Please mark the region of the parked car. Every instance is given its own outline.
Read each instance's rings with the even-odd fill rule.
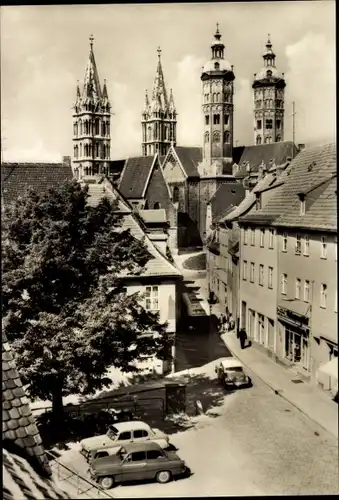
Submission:
[[[104,454],[109,455],[115,454],[120,447],[128,443],[135,443],[149,441],[153,441],[159,444],[161,448],[167,448],[169,445],[169,437],[164,433],[158,429],[151,428],[147,423],[140,421],[130,421],[128,422],[120,422],[110,426],[105,434],[84,439],[80,442],[81,448],[81,454],[85,457],[87,461],[90,461],[98,456],[103,457]]]
[[[243,365],[240,361],[233,357],[227,357],[218,362],[215,368],[218,378],[227,388],[246,387],[252,387],[252,382],[250,377],[245,374]]]
[[[189,471],[184,461],[173,451],[164,451],[157,443],[151,442],[142,442],[138,443],[130,443],[120,447],[116,454],[93,460],[90,467],[89,472],[92,479],[100,484],[103,489],[110,489],[117,483],[121,483],[131,481],[149,479],[155,479],[160,483],[167,483],[173,477],[183,475]]]

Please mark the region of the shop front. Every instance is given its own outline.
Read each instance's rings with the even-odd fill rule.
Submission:
[[[283,357],[303,372],[309,374],[311,369],[310,350],[309,325],[309,318],[308,318],[297,313],[281,307],[278,307],[277,311],[278,321],[282,326],[284,331],[283,348]]]

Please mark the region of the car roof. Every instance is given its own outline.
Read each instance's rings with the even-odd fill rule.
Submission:
[[[127,431],[131,430],[131,431],[139,429],[149,430],[150,426],[146,423],[141,421],[128,421],[124,422],[120,422],[111,425],[114,427],[120,432]]]
[[[223,358],[225,359],[221,360],[221,365],[225,368],[229,368],[242,367],[243,369],[243,364],[237,359],[233,357],[229,357],[227,358]]]
[[[122,449],[123,447],[125,449],[127,453],[131,453],[141,451],[157,450],[161,450],[161,446],[156,443],[147,441],[149,442],[131,443],[127,443],[126,445],[122,445]]]

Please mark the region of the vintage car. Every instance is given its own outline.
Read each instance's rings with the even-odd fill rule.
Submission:
[[[252,382],[250,377],[246,375],[244,371],[244,367],[240,361],[233,357],[227,357],[219,361],[215,368],[218,378],[227,388],[248,387],[252,386]]]
[[[151,428],[147,423],[140,421],[131,421],[127,422],[120,422],[109,426],[107,432],[105,434],[84,439],[80,442],[81,448],[80,452],[89,462],[95,458],[115,454],[120,447],[128,443],[135,443],[149,441],[153,441],[159,444],[163,448],[167,448],[169,445],[169,437],[164,433],[158,429]]]
[[[93,460],[90,467],[89,472],[91,479],[97,482],[104,489],[110,489],[117,483],[140,480],[151,479],[155,479],[160,483],[167,483],[173,477],[183,475],[189,471],[184,461],[173,451],[165,451],[157,444],[153,442],[140,442],[127,444],[119,448],[116,454]]]

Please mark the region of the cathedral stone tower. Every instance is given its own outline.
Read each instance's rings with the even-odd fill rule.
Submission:
[[[280,74],[277,69],[275,63],[275,57],[269,35],[266,45],[266,50],[263,56],[264,62],[264,66],[259,73],[254,74],[253,88],[254,108],[254,136],[255,144],[266,144],[274,142],[279,142],[284,140],[284,91],[286,84],[284,78],[284,73]]]
[[[108,172],[108,162],[110,158],[110,131],[111,105],[108,98],[106,83],[101,88],[93,50],[93,38],[91,35],[90,40],[90,53],[85,75],[83,89],[81,94],[79,84],[77,85],[76,98],[73,115],[73,159],[72,163],[74,176],[80,180],[84,177]]]
[[[233,139],[233,97],[234,91],[233,82],[235,78],[233,71],[233,67],[224,57],[225,46],[222,42],[218,24],[211,47],[212,57],[204,66],[201,74],[203,100],[202,107],[204,124],[203,141],[203,159],[205,163],[216,164],[217,168],[217,174],[222,174],[223,165],[232,161]]]
[[[153,155],[157,153],[160,155],[165,155],[171,145],[176,146],[176,135],[177,115],[174,103],[172,89],[170,92],[170,97],[168,98],[165,85],[161,61],[161,51],[158,47],[158,63],[153,88],[151,103],[146,89],[145,103],[142,115],[142,152],[143,156]]]

